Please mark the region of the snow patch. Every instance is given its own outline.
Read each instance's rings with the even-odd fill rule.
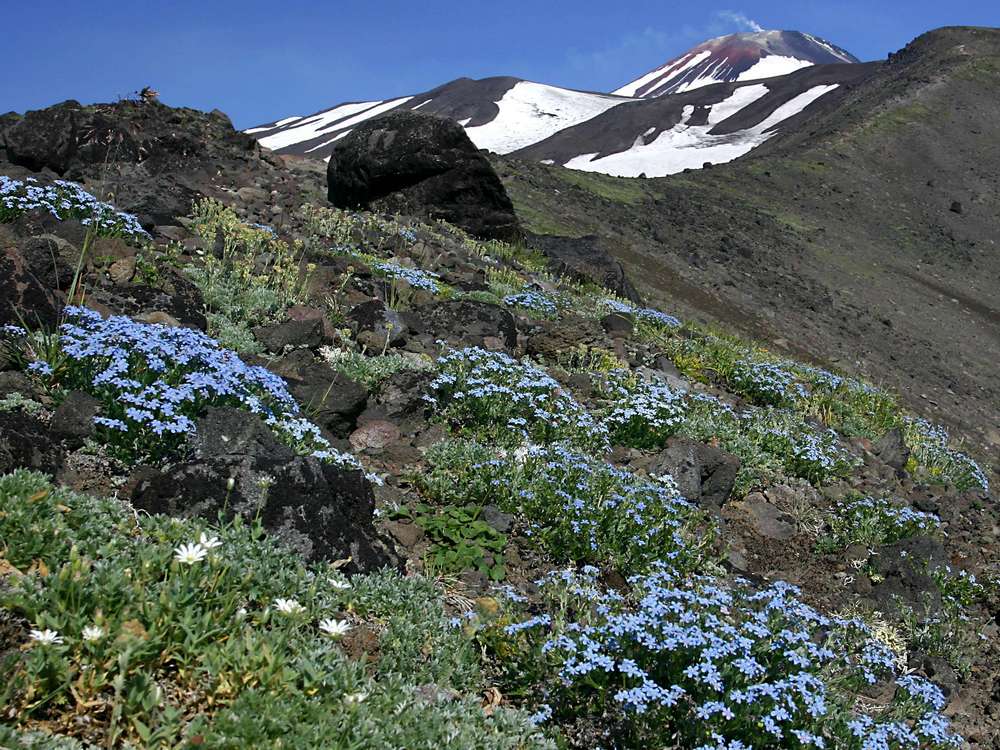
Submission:
[[[706,125],[690,125],[689,122],[695,110],[694,106],[688,105],[683,108],[681,121],[670,130],[664,131],[651,143],[645,144],[640,139],[628,150],[598,158],[595,153],[583,154],[566,161],[564,166],[578,170],[633,177],[643,173],[650,177],[674,174],[687,168],[698,169],[706,162],[723,163],[731,161],[747,153],[773,136],[775,126],[802,111],[816,100],[837,88],[838,84],[816,86],[800,94],[779,107],[768,117],[756,126],[732,134],[713,135],[709,132],[714,126],[735,114],[767,93],[767,87],[760,84],[738,88],[728,99],[713,106]]]
[[[813,66],[811,62],[796,58],[777,55],[766,55],[750,68],[739,75],[736,81],[746,81],[783,76],[803,68]]]
[[[504,154],[523,148],[547,138],[564,129],[591,119],[616,106],[626,103],[628,99],[608,95],[580,92],[521,80],[504,93],[500,100],[496,102],[499,112],[492,121],[466,130],[470,138],[478,148],[485,148],[497,153]]]
[[[659,82],[659,86],[667,85],[689,69],[695,66],[710,56],[711,52],[706,50],[691,56],[683,57],[666,65],[652,71],[613,92],[616,95],[633,97],[639,89],[663,76],[663,80]]]
[[[260,139],[261,145],[272,150],[276,150],[315,139],[333,130],[339,130],[352,127],[409,101],[413,97],[402,97],[395,100],[362,102],[342,105],[305,119],[292,126]]]

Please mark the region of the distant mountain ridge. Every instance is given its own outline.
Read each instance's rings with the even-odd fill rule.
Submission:
[[[721,82],[756,80],[786,75],[809,65],[859,63],[858,59],[845,50],[816,36],[795,31],[761,31],[725,35],[707,41],[614,91],[616,95],[647,98],[685,92]]]
[[[799,32],[770,31],[728,35],[710,40],[610,94],[576,90],[510,77],[495,77],[477,80],[460,78],[423,93],[387,99],[345,103],[305,116],[287,117],[246,130],[264,146],[282,154],[327,160],[339,141],[361,123],[395,109],[407,108],[453,119],[464,127],[475,146],[500,154],[514,154],[578,169],[625,176],[660,176],[738,158],[774,136],[779,128],[847,81],[856,79],[855,56],[820,38]],[[818,75],[790,77],[805,67],[831,68]],[[670,98],[669,105],[649,106],[649,100]]]

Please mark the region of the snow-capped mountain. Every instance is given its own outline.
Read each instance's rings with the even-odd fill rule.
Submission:
[[[835,105],[843,93],[875,72],[876,64],[812,66],[785,76],[756,81],[722,83],[679,94],[634,101],[569,128],[513,154],[520,158],[544,161],[579,170],[599,172],[619,176],[662,176],[690,169],[700,169],[708,162],[716,164],[732,161],[783,132],[790,132],[816,108]]]
[[[683,92],[722,82],[757,80],[785,75],[807,66],[818,64],[857,63],[858,59],[846,51],[818,37],[800,32],[772,30],[731,34],[707,41],[616,90],[613,94],[631,97],[653,97]]]
[[[391,99],[343,104],[305,117],[290,117],[245,131],[257,138],[263,146],[281,153],[327,158],[338,140],[360,123],[398,107],[404,107],[451,118],[463,125],[471,139],[478,147],[502,154],[509,153],[541,141],[568,127],[579,124],[632,99],[613,95],[584,92],[507,77],[497,77],[478,80],[459,79],[422,94]]]
[[[793,118],[855,77],[856,57],[815,36],[794,32],[773,31],[730,35],[711,40],[610,94],[580,91],[508,77],[477,79],[460,78],[424,93],[388,99],[346,103],[305,116],[292,116],[246,130],[266,147],[280,153],[327,160],[339,141],[360,124],[399,107],[449,117],[462,125],[476,146],[501,154],[515,154],[577,169],[626,176],[657,176],[735,159],[771,138]],[[812,74],[801,75],[808,66]]]

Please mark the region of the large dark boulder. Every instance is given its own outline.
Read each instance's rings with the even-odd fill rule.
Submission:
[[[502,348],[513,349],[517,343],[517,331],[515,319],[509,311],[497,305],[473,300],[446,300],[419,306],[406,313],[404,317],[410,328],[423,337],[432,345],[441,340],[454,347],[478,346],[491,349]]]
[[[651,474],[670,474],[676,481],[684,497],[705,509],[719,509],[729,498],[741,465],[740,459],[714,446],[681,437],[669,438],[664,449],[653,458],[646,470]]]
[[[172,108],[155,101],[123,100],[115,103],[86,105],[71,100],[43,109],[28,112],[21,117],[4,115],[0,120],[0,134],[4,147],[0,157],[15,165],[38,172],[47,170],[81,184],[101,200],[112,194],[117,208],[136,214],[147,229],[154,225],[174,225],[176,216],[187,216],[196,198],[206,195],[232,202],[234,192],[244,188],[270,195],[273,189],[290,205],[299,206],[301,192],[315,187],[302,184],[272,155],[264,151],[253,138],[234,129],[230,120],[220,111],[204,112],[183,108]]]
[[[521,231],[511,202],[499,178],[484,155],[479,152],[460,125],[451,120],[406,110],[399,110],[364,123],[338,142],[327,166],[328,198],[336,207],[349,209],[370,208],[386,212],[419,216],[430,221],[442,219],[462,228],[477,237],[513,240],[521,237]]]
[[[528,241],[530,246],[543,253],[546,257],[551,271],[557,275],[564,275],[577,281],[594,283],[611,291],[619,296],[637,303],[642,304],[641,297],[627,276],[621,263],[612,257],[600,239],[594,235],[578,238],[544,235],[531,235]]]
[[[138,509],[182,517],[200,516],[213,519],[221,512],[250,519],[258,518],[269,532],[309,560],[332,560],[352,558],[346,569],[351,572],[371,570],[394,562],[374,529],[374,497],[372,488],[362,471],[340,468],[313,458],[299,457],[278,441],[259,417],[238,409],[210,409],[198,423],[191,459],[163,468],[140,467],[132,481],[132,502]]]
[[[9,245],[4,233],[0,231],[0,326],[8,324],[53,329],[58,324],[60,304],[50,287],[40,281],[32,271],[32,264],[12,241]]]

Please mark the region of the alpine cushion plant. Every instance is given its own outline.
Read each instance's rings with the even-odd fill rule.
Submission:
[[[220,347],[216,341],[197,330],[136,322],[124,316],[101,317],[97,312],[83,307],[66,307],[67,322],[60,326],[57,351],[49,353],[51,361],[37,361],[28,367],[51,387],[81,390],[99,399],[103,409],[95,419],[99,439],[123,459],[162,457],[178,453],[195,427],[195,419],[208,407],[232,406],[260,415],[272,428],[276,435],[302,454],[352,465],[357,461],[333,450],[312,424],[298,416],[299,407],[281,378],[262,367],[246,365],[236,354]]]
[[[859,620],[824,616],[801,602],[796,587],[780,582],[759,590],[746,581],[680,576],[671,566],[662,565],[645,575],[631,577],[626,593],[604,589],[596,583],[596,569],[552,574],[538,583],[548,603],[546,613],[503,627],[503,634],[534,655],[546,715],[557,721],[587,715],[613,732],[616,748],[690,747],[700,750],[747,750],[751,748],[827,748],[841,750],[923,750],[959,747],[962,739],[949,732],[941,691],[922,677],[897,675],[895,654]],[[856,709],[859,691],[877,683],[894,684],[894,699],[871,716]]]
[[[595,452],[607,448],[607,431],[592,416],[547,373],[526,361],[520,362],[505,354],[474,347],[455,351],[438,359],[440,374],[429,384],[429,392],[424,398],[431,404],[441,409],[443,416],[460,427],[487,435],[505,444],[566,442]]]
[[[837,503],[829,512],[827,518],[827,531],[818,543],[821,551],[833,551],[846,548],[854,544],[860,544],[872,549],[910,537],[934,532],[940,527],[937,516],[894,503],[889,499],[860,497]]]
[[[673,480],[651,481],[561,445],[545,446],[530,445],[498,456],[496,450],[479,444],[458,440],[437,445],[427,453],[432,469],[416,479],[424,492],[440,503],[492,503],[523,520],[522,533],[559,561],[589,562],[629,573],[645,570],[654,560],[669,560],[679,569],[697,569],[705,560],[705,551],[694,540],[696,526],[704,517],[681,496]]]
[[[46,211],[59,220],[78,219],[83,225],[93,229],[98,235],[123,237],[133,240],[145,240],[150,238],[134,215],[119,211],[113,206],[99,200],[76,183],[63,180],[55,180],[50,184],[40,185],[36,178],[29,177],[22,181],[0,174],[0,223],[8,222],[27,212],[40,209]]]
[[[910,468],[914,470],[922,470],[933,479],[953,484],[962,491],[978,488],[984,493],[989,493],[989,480],[982,468],[969,456],[950,447],[948,432],[942,427],[934,425],[922,418],[906,418],[904,422],[904,435],[907,446],[911,449]]]
[[[616,370],[593,375],[599,396],[606,405],[602,413],[603,421],[608,429],[613,443],[641,449],[656,449],[662,447],[668,437],[676,433],[683,423],[685,398],[683,393],[677,392],[662,384],[646,382],[628,371]]]

